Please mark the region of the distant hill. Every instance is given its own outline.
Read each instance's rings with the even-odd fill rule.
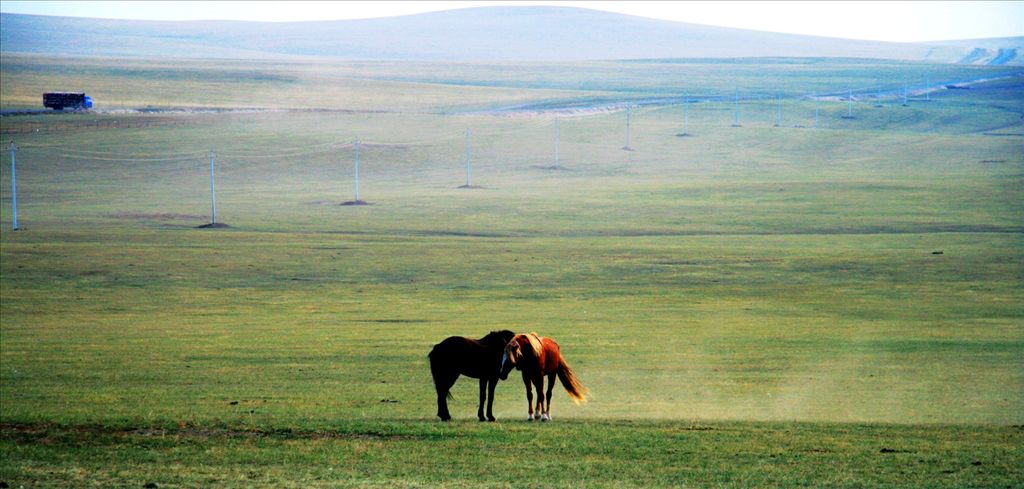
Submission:
[[[932,43],[890,43],[783,34],[664,21],[577,8],[515,6],[472,8],[397,17],[336,21],[271,23],[267,22],[207,21],[178,22],[95,19],[7,14],[0,14],[0,50],[10,52],[83,55],[200,57],[207,58],[264,58],[300,56],[388,60],[499,61],[505,60],[560,61],[623,59],[771,57],[838,57],[985,64],[1024,64],[1024,37]]]

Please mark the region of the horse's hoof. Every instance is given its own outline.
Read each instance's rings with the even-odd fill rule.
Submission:
[[[495,422],[496,420],[497,419],[493,417],[489,417],[491,418],[488,418],[488,422]]]
[[[527,421],[530,422],[534,421],[534,419],[533,415],[529,415],[527,418]]]
[[[550,421],[550,417],[546,414],[542,414],[540,419],[543,423],[544,422]]]

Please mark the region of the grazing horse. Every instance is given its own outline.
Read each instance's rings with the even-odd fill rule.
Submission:
[[[542,421],[550,421],[550,406],[554,381],[556,375],[574,403],[579,404],[585,403],[588,391],[580,382],[561,354],[558,344],[552,339],[538,336],[535,332],[528,334],[519,334],[506,344],[499,377],[504,381],[513,367],[521,371],[526,389],[528,405],[528,422],[538,418]],[[537,396],[536,411],[532,400],[531,384],[535,388]],[[548,386],[545,399],[543,391],[544,376],[547,376]]]
[[[495,387],[498,381],[504,346],[516,335],[511,330],[493,331],[479,340],[456,336],[447,338],[433,347],[429,355],[431,371],[437,393],[438,416],[445,422],[451,419],[446,400],[452,397],[450,391],[460,375],[480,379],[480,394],[478,410],[479,421],[495,421],[492,411]],[[484,405],[487,400],[486,419],[484,415]]]

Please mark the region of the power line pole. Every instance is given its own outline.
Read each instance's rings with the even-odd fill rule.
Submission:
[[[211,224],[217,224],[216,213],[215,181],[215,161],[216,157],[214,149],[211,149],[209,153],[210,167],[210,179],[211,201]]]
[[[471,185],[471,131],[467,128],[465,132],[465,156],[466,180],[465,187],[470,189]]]
[[[12,140],[9,145],[9,149],[11,154],[11,172],[12,206],[12,216],[13,220],[12,225],[12,230],[18,230],[17,209],[17,195],[16,172],[16,154],[18,149],[15,143]]]
[[[734,113],[734,120],[733,127],[740,127],[739,116],[740,118],[739,98],[738,93],[738,89],[736,89],[734,100],[734,104],[735,108]]]
[[[560,119],[556,114],[555,125],[554,164],[554,167],[559,168],[560,166],[560,157],[559,153],[560,139]]]
[[[354,140],[354,183],[355,201],[357,204],[360,200],[359,191],[359,175],[360,153],[360,141],[358,137]]]
[[[814,98],[815,102],[815,111],[814,128],[818,128],[819,126],[820,101],[820,100],[815,94]]]
[[[683,131],[678,136],[688,136],[688,92],[683,97],[683,110],[684,120]]]
[[[626,139],[625,146],[621,149],[626,150],[632,150],[630,145],[631,141],[631,111],[632,105],[628,105],[626,111]]]
[[[904,79],[903,100],[903,104],[901,104],[905,107],[908,106],[908,83],[906,78]]]
[[[781,125],[781,112],[782,108],[781,101],[781,96],[777,95],[777,105],[776,118],[775,122],[774,127],[780,127]]]

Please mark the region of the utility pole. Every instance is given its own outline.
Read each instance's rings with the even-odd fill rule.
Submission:
[[[360,200],[359,191],[359,175],[360,153],[360,141],[358,137],[354,140],[354,190],[355,196],[354,200],[357,204]]]
[[[9,149],[11,156],[11,172],[12,206],[12,216],[13,220],[12,225],[12,230],[18,230],[17,209],[17,195],[16,172],[16,154],[18,149],[15,143],[12,140],[9,145]]]
[[[814,127],[817,128],[819,127],[819,122],[820,104],[820,100],[816,95],[815,98],[815,116]]]
[[[734,113],[734,120],[733,127],[740,127],[739,119],[740,115],[739,103],[738,88],[735,93],[734,100],[734,104],[735,108]]]
[[[688,94],[684,94],[683,100],[683,104],[684,120],[683,130],[680,136],[688,136]]]
[[[630,145],[631,141],[631,111],[632,105],[628,105],[626,111],[626,139],[625,146],[621,149],[626,150],[632,150]]]
[[[777,95],[777,105],[776,118],[775,122],[774,127],[780,127],[781,125],[781,112],[782,108],[781,101],[781,96]]]
[[[212,148],[209,153],[210,167],[210,179],[211,201],[211,224],[217,224],[216,211],[215,181],[215,161],[216,157],[215,152]]]
[[[901,104],[905,107],[908,106],[908,83],[906,77],[904,80],[903,100],[903,104]]]
[[[560,119],[556,114],[555,125],[554,164],[555,169],[560,167],[559,149],[560,141]]]
[[[471,131],[467,128],[465,132],[465,156],[466,180],[465,187],[470,189],[471,185]]]

